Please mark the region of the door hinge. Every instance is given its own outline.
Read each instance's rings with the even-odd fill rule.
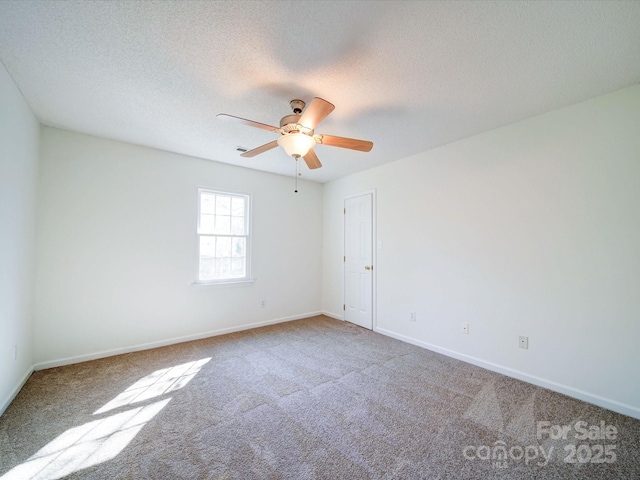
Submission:
[[[346,311],[346,306],[347,305],[343,304],[343,311]]]
[[[346,208],[343,209],[343,214],[346,214]]]
[[[346,262],[346,256],[343,256],[343,262]]]

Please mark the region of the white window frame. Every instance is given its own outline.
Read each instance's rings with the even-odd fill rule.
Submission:
[[[211,188],[199,187],[197,193],[197,215],[196,238],[196,279],[193,285],[221,285],[244,284],[251,284],[253,280],[251,276],[251,195],[245,193],[224,191]],[[203,237],[240,237],[245,238],[245,276],[241,277],[200,280],[200,239]],[[201,202],[203,193],[208,194],[236,197],[243,197],[245,202],[244,216],[245,226],[245,235],[219,234],[204,233],[201,229]]]

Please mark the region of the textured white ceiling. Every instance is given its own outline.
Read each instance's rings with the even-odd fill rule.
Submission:
[[[253,158],[240,158],[235,146],[253,148],[277,138],[276,134],[215,119],[219,112],[277,125],[280,118],[290,112],[289,99],[319,96],[337,105],[335,111],[317,128],[317,132],[372,140],[375,146],[369,154],[319,145],[315,150],[325,167],[314,171],[302,168],[304,178],[324,182],[640,82],[640,1],[487,2],[251,1],[0,1],[0,58],[43,124],[228,163],[294,176],[294,161],[279,148]]]

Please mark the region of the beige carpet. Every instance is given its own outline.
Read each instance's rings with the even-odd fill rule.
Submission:
[[[314,318],[43,371],[34,374],[0,420],[0,478],[181,479],[443,479],[627,479],[640,478],[640,421],[636,420],[326,317]],[[593,437],[580,438],[583,431]]]

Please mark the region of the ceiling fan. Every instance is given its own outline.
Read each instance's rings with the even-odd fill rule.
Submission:
[[[322,165],[312,148],[318,144],[369,152],[373,146],[373,142],[323,134],[314,134],[315,128],[334,110],[335,106],[323,99],[315,97],[305,110],[305,102],[296,98],[290,102],[293,113],[285,116],[280,120],[280,127],[273,126],[226,114],[217,114],[218,118],[232,120],[253,127],[282,134],[278,139],[246,152],[240,156],[245,157],[252,157],[265,152],[279,146],[283,147],[288,155],[293,156],[297,161],[301,156],[310,169],[320,168]]]

